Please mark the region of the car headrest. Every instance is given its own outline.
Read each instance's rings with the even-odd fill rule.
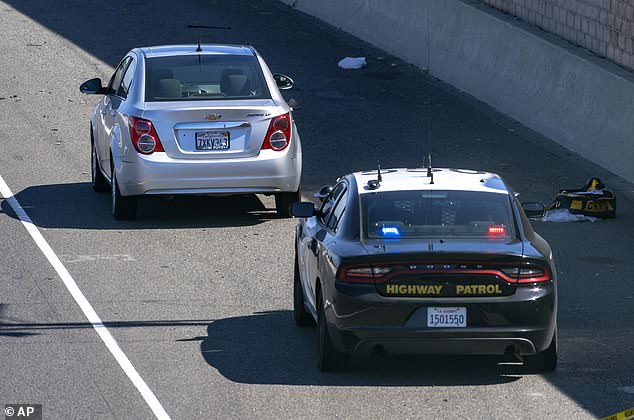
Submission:
[[[157,70],[156,71],[154,75],[154,79],[158,80],[163,79],[170,79],[174,78],[173,74],[171,70],[167,68],[161,68]]]
[[[182,97],[182,91],[180,81],[177,79],[170,78],[166,79],[160,79],[159,82],[158,97],[163,98],[176,99]]]
[[[221,92],[229,96],[243,96],[248,94],[248,76],[243,74],[239,69],[225,69],[221,74],[220,86]]]

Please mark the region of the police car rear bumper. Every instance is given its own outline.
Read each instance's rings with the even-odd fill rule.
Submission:
[[[531,355],[546,349],[550,343],[556,328],[556,288],[552,282],[538,287],[518,288],[512,296],[488,298],[443,299],[387,298],[374,293],[367,294],[358,289],[350,289],[346,287],[337,287],[330,306],[325,311],[328,329],[333,344],[339,351],[349,354],[365,355],[375,353],[398,354],[454,354],[499,355],[508,354]],[[429,307],[466,307],[467,327],[436,328],[428,327],[426,314]]]
[[[510,335],[512,334],[496,333],[490,332],[480,337],[475,336],[475,332],[461,331],[467,333],[468,337],[438,333],[423,335],[414,333],[406,334],[402,333],[396,336],[388,336],[382,332],[377,336],[370,334],[356,334],[357,340],[350,353],[355,355],[384,354],[444,354],[461,355],[465,354],[474,355],[501,355],[506,354],[531,355],[537,352],[534,341],[542,339],[538,336],[545,336],[546,331],[538,332],[533,332],[533,338],[509,337],[500,337],[496,335]]]

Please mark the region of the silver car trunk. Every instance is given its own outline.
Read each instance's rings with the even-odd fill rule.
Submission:
[[[258,155],[263,143],[272,117],[283,114],[285,110],[270,99],[260,100],[227,101],[177,102],[164,102],[146,103],[143,118],[152,121],[165,151],[169,157],[179,159],[213,159],[246,158]]]

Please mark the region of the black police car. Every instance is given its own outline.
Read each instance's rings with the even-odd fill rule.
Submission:
[[[308,202],[294,203],[290,209],[291,215],[301,218],[297,226],[294,290],[294,317],[298,325],[318,325],[318,364],[321,371],[334,371],[346,368],[352,355],[371,354],[515,354],[523,359],[526,366],[535,371],[553,371],[557,362],[557,300],[556,273],[549,244],[533,231],[527,217],[543,216],[544,206],[538,203],[519,203],[513,190],[496,174],[470,170],[423,168],[378,170],[348,174],[332,188],[322,188],[320,209]]]

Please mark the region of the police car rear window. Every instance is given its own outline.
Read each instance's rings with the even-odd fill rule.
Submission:
[[[379,192],[361,195],[362,224],[365,238],[411,238],[434,237],[500,238],[515,238],[515,224],[509,198],[506,194],[466,191],[398,191],[396,192]]]

